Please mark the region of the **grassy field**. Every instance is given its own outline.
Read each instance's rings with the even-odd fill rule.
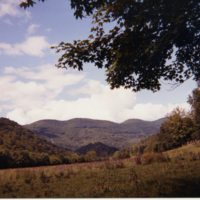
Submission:
[[[18,169],[9,169],[0,171],[0,197],[64,197],[200,197],[200,161],[196,160],[190,161],[186,160],[172,161],[157,163],[157,162],[145,165],[135,165],[134,158],[128,160],[99,162],[91,163],[79,164],[63,165],[47,167],[41,167]]]

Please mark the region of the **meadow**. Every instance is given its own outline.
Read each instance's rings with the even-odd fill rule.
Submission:
[[[170,151],[163,154],[143,154],[138,163],[138,157],[132,157],[128,159],[118,160],[111,160],[96,162],[63,165],[39,167],[11,169],[0,170],[0,198],[21,197],[19,198],[47,197],[130,197],[200,197],[200,149],[199,143],[197,144],[189,144],[176,150]]]

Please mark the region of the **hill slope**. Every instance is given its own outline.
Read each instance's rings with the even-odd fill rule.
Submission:
[[[74,150],[79,148],[90,143],[100,142],[105,144],[111,146],[118,148],[122,148],[139,140],[149,135],[157,133],[159,129],[161,124],[164,120],[164,118],[159,120],[153,121],[147,121],[135,119],[128,120],[122,123],[115,123],[110,121],[79,118],[75,118],[67,121],[47,120],[41,120],[25,126],[27,128],[44,138],[49,140],[59,146],[66,147]]]
[[[58,164],[53,161],[59,162],[63,162],[59,159],[62,157],[72,154],[70,152],[63,148],[58,147],[50,142],[38,137],[34,133],[27,129],[26,129],[15,122],[5,118],[0,118],[0,168],[13,167],[17,167],[32,166],[39,165]]]
[[[111,155],[116,151],[118,150],[117,148],[113,147],[111,147],[100,142],[96,142],[98,143],[91,143],[85,146],[81,147],[75,151],[78,152],[80,154],[86,154],[86,153],[91,151],[95,151],[97,156],[103,157]]]

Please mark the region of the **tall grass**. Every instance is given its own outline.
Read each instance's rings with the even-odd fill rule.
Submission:
[[[123,160],[78,164],[31,168],[0,170],[0,197],[4,198],[17,197],[25,197],[29,198],[38,197],[100,197],[186,197],[200,197],[200,160],[185,160],[161,162],[156,162],[158,161],[137,165],[136,166],[133,159],[126,159],[128,160]]]

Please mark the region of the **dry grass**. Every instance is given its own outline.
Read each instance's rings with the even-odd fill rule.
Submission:
[[[176,149],[175,149],[165,152],[165,156],[166,154],[170,159],[175,160],[200,160],[200,141],[193,141],[189,143],[188,144]]]
[[[176,197],[189,196],[200,196],[200,161],[193,161],[188,162],[187,160],[175,162],[151,162],[145,165],[135,165],[133,157],[130,159],[112,161],[88,163],[64,165],[47,167],[41,167],[18,169],[14,169],[0,170],[0,197],[25,197],[29,198],[36,197],[167,197],[172,196]]]
[[[198,157],[200,151],[200,147],[199,143],[192,143],[177,149],[161,154],[145,154],[138,158],[140,162],[138,166],[135,163],[137,157],[133,157],[129,159],[119,160],[113,160],[97,162],[63,165],[41,167],[13,169],[0,170],[0,197],[3,198],[18,197],[22,198],[45,197],[114,197],[200,197],[200,156]]]

